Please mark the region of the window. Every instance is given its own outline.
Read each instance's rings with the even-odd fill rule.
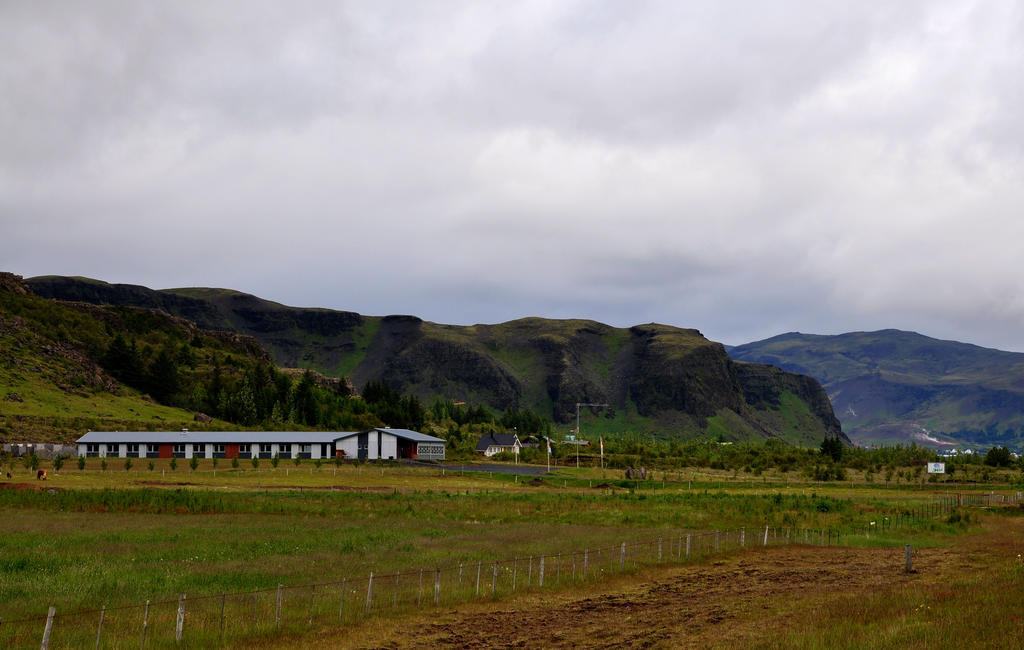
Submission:
[[[173,457],[178,458],[185,458],[185,443],[173,444]]]
[[[192,447],[193,451],[192,452],[193,457],[198,458],[206,458],[206,444],[193,444]]]
[[[272,458],[272,444],[259,444],[259,458],[266,459]]]
[[[119,444],[113,443],[108,443],[106,446],[106,456],[111,457],[115,457],[119,455]]]
[[[331,454],[329,449],[330,445],[325,443],[321,445],[321,449],[320,458],[330,458]]]
[[[225,458],[225,444],[214,444],[214,449],[213,458]]]
[[[136,443],[132,444],[127,444],[127,450],[126,457],[136,458],[140,457],[139,456],[139,444]]]
[[[159,458],[159,444],[147,444],[146,446],[147,450],[146,455],[147,458]]]
[[[282,459],[289,459],[292,457],[292,453],[291,449],[292,445],[289,443],[279,443],[279,457]]]
[[[299,457],[302,458],[307,459],[311,458],[311,452],[312,444],[301,444],[300,447]]]
[[[244,459],[248,459],[252,457],[251,448],[251,444],[239,444],[238,449],[238,457]]]
[[[99,444],[86,444],[86,457],[99,457]]]

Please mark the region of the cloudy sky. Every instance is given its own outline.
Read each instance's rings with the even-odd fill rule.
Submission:
[[[829,333],[892,327],[1024,352],[1024,10],[1018,2],[639,1],[349,2],[47,2],[8,0],[0,3],[0,269],[24,275],[67,274],[162,288],[199,285],[235,288],[291,305],[332,307],[369,314],[409,313],[447,324],[493,323],[524,316],[590,318],[620,326],[654,321],[699,329],[710,338],[735,345],[789,331]]]

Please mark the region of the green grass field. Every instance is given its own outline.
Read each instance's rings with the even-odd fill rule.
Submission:
[[[148,600],[165,601],[184,593],[194,598],[272,590],[276,587],[366,579],[370,571],[379,575],[507,559],[557,555],[662,538],[681,540],[681,531],[747,531],[808,529],[853,532],[875,523],[875,536],[847,538],[853,545],[898,546],[911,539],[917,544],[952,544],[970,529],[969,519],[948,520],[921,509],[946,495],[942,486],[886,486],[869,484],[810,484],[789,480],[731,481],[728,473],[671,472],[643,482],[625,481],[621,471],[567,468],[541,480],[398,466],[282,464],[215,468],[207,459],[194,472],[181,461],[173,471],[168,462],[137,459],[128,471],[120,459],[109,459],[106,471],[92,458],[82,471],[73,460],[42,483],[19,464],[9,468],[13,477],[0,488],[0,616],[5,622],[44,615],[51,604],[61,612],[140,605]],[[883,531],[883,524],[913,512],[919,516],[912,525]]]

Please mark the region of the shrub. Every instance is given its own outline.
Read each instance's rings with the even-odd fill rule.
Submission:
[[[191,457],[189,461],[189,465],[192,471],[196,470],[198,466],[198,459],[194,456],[192,457]]]
[[[64,459],[62,455],[57,455],[53,460],[53,466],[55,472],[60,471],[64,464]]]
[[[35,472],[38,469],[40,461],[38,456],[34,453],[33,453],[26,457],[24,461],[25,467]]]
[[[212,465],[214,469],[216,469],[219,463],[219,459],[215,457],[212,460]]]
[[[149,471],[153,471],[155,467],[155,465],[153,461],[151,459],[148,463],[148,467]]]
[[[271,463],[274,468],[277,468],[280,462],[280,455],[276,452],[273,457],[271,459]]]
[[[79,470],[84,470],[86,463],[85,457],[81,456],[79,456],[77,461],[77,465]]]
[[[177,459],[176,457],[172,457],[170,461],[169,466],[172,471],[177,469]]]
[[[239,461],[237,457],[233,457],[232,460],[231,464],[232,468],[236,468],[236,470],[239,466]]]
[[[101,470],[105,472],[108,467],[108,462],[106,458],[101,459]]]
[[[133,466],[133,462],[131,458],[126,458],[124,463],[124,467],[125,471],[129,471],[132,467]]]
[[[301,462],[300,456],[296,455],[293,460],[293,462],[295,466],[299,466]]]
[[[254,469],[259,467],[259,458],[255,456],[254,455],[251,459],[251,463]]]

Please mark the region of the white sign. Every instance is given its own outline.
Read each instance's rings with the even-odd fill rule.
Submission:
[[[933,462],[927,464],[927,470],[929,474],[945,474],[945,463],[941,462]]]

